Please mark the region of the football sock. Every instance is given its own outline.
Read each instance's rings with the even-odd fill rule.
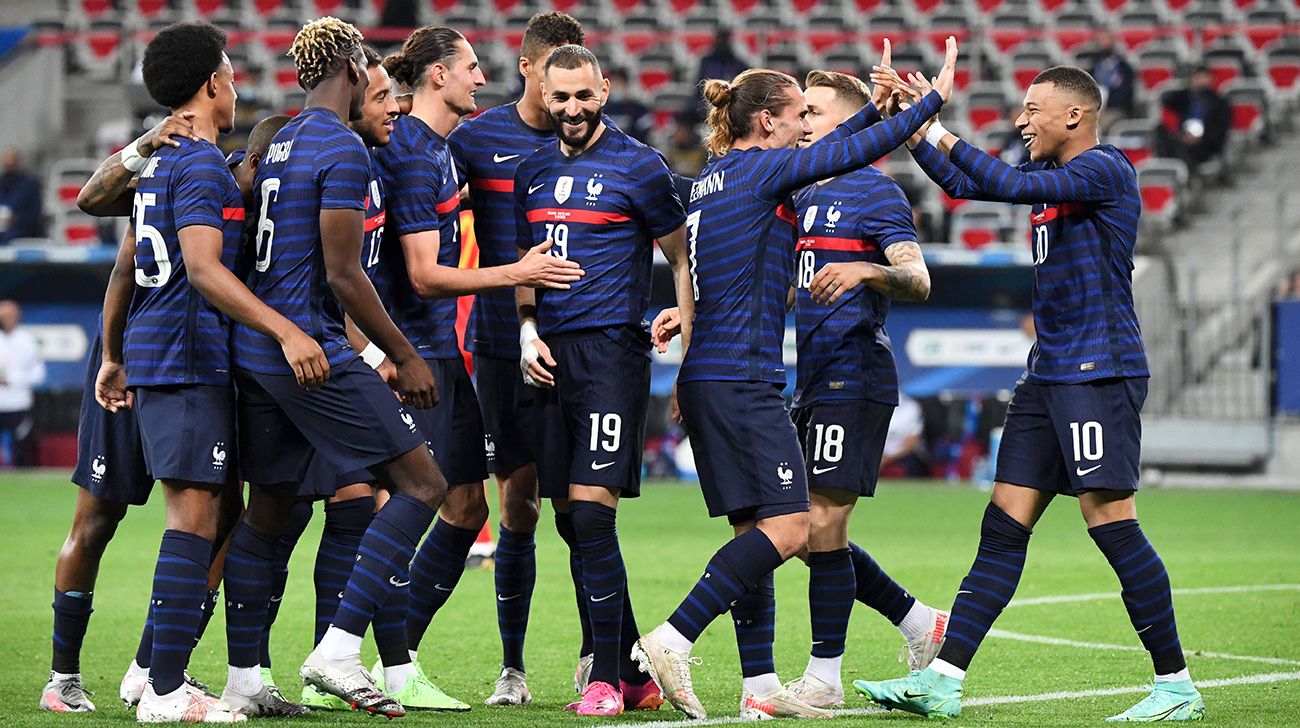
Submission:
[[[570,505],[573,524],[578,543],[582,566],[583,588],[588,597],[587,608],[591,624],[594,660],[590,681],[617,685],[619,680],[620,652],[622,641],[622,620],[626,590],[626,571],[619,547],[616,529],[616,510],[602,504],[585,501],[571,501]]]
[[[624,584],[624,605],[621,623],[621,637],[619,651],[620,660],[619,673],[620,681],[637,686],[644,685],[651,679],[649,675],[641,671],[637,660],[631,658],[631,652],[636,642],[640,637],[640,632],[635,619],[628,586],[625,579]]]
[[[910,595],[888,576],[867,552],[855,543],[850,542],[849,547],[854,569],[856,584],[856,599],[884,616],[894,625],[898,625],[903,619],[915,602],[915,598]]]
[[[896,626],[905,639],[910,640],[917,638],[929,630],[931,626],[931,618],[932,610],[918,600],[914,600],[912,606],[904,617]]]
[[[371,495],[345,501],[326,504],[324,524],[313,573],[316,602],[314,642],[319,642],[338,610],[339,601],[356,562],[358,549],[374,516],[375,500]]]
[[[1087,530],[1118,576],[1122,588],[1121,595],[1132,624],[1144,646],[1150,652],[1156,675],[1168,675],[1185,670],[1186,664],[1177,632],[1170,582],[1162,560],[1140,528],[1137,520],[1131,519],[1104,524]]]
[[[749,677],[744,677],[742,682],[744,691],[758,695],[768,695],[781,689],[780,681],[775,672],[771,672]]]
[[[416,649],[435,614],[447,601],[463,573],[469,550],[477,538],[479,529],[460,528],[439,519],[417,552],[410,568],[411,584],[407,621],[407,639],[409,647]]]
[[[583,588],[581,561],[578,554],[577,539],[574,530],[571,513],[563,513],[556,511],[555,516],[556,530],[569,548],[571,577],[574,585],[577,607],[581,630],[581,642],[579,655],[584,656],[592,653],[592,635],[589,615]]]
[[[825,683],[834,686],[842,686],[842,666],[843,654],[833,657],[823,658],[811,655],[804,674],[813,676]]]
[[[150,679],[156,694],[166,695],[180,688],[200,618],[200,610],[207,588],[207,579],[213,545],[212,541],[192,533],[169,529],[163,533],[152,588],[151,599],[153,618],[152,655],[150,662]]]
[[[434,519],[437,511],[415,497],[400,493],[392,496],[386,504],[373,518],[361,541],[353,567],[332,625],[319,645],[324,657],[335,660],[352,657],[358,653],[361,639],[379,608],[402,580],[417,543]],[[344,639],[338,635],[327,641],[328,636],[341,631],[356,640]]]
[[[245,521],[241,521],[232,534],[227,552],[224,579],[226,587],[226,626],[229,658],[228,665],[235,667],[254,667],[260,665],[262,637],[267,618],[267,609],[271,593],[277,539],[256,530]]]
[[[245,696],[253,696],[258,694],[264,686],[260,667],[239,667],[229,666],[226,690]]]
[[[416,672],[413,660],[408,656],[405,662],[395,664],[391,666],[385,665],[384,670],[385,691],[390,694],[402,691],[410,678],[414,676]]]
[[[394,577],[396,582],[384,603],[380,606],[375,614],[372,625],[373,635],[381,662],[387,668],[411,663],[411,657],[407,645],[406,622],[409,605],[409,567],[404,566]]]
[[[220,590],[216,589],[210,589],[207,592],[201,608],[200,620],[195,635],[194,646],[197,647],[203,636],[220,602]]]
[[[1175,673],[1163,674],[1157,674],[1155,677],[1155,683],[1164,683],[1181,681],[1186,680],[1191,680],[1189,669],[1185,667]]]
[[[260,663],[263,668],[271,668],[272,664],[269,650],[271,629],[276,620],[288,579],[288,565],[297,544],[311,519],[314,510],[310,501],[297,501],[291,507],[288,522],[277,540],[276,551],[272,566],[272,580],[266,620],[262,636]]]
[[[146,621],[143,627],[135,658],[135,664],[146,671],[149,669],[152,657],[154,614],[153,606],[151,601],[146,617]]]
[[[56,588],[52,605],[54,616],[52,639],[53,647],[51,669],[56,672],[67,674],[75,674],[80,672],[79,657],[91,614],[93,593],[76,591],[62,592]]]
[[[503,647],[502,667],[524,671],[523,648],[536,576],[535,539],[533,532],[522,533],[511,531],[501,524],[498,530],[499,535],[495,555],[495,579],[498,625]]]
[[[739,598],[731,608],[743,677],[750,678],[775,673],[773,653],[776,608],[773,573],[769,573],[759,579],[756,587]]]
[[[702,576],[668,621],[688,642],[694,643],[706,627],[720,615],[730,610],[732,604],[756,587],[760,581],[783,562],[780,552],[760,529],[754,528],[734,538],[718,550],[710,560]]]
[[[807,557],[809,576],[808,590],[810,611],[812,644],[811,655],[820,658],[833,658],[843,654],[848,625],[857,587],[854,565],[850,549],[845,548],[826,552],[810,552]]]
[[[977,554],[971,569],[963,580],[953,605],[944,643],[938,657],[948,665],[965,672],[986,634],[1014,594],[1023,570],[1031,531],[990,502],[984,514]]]

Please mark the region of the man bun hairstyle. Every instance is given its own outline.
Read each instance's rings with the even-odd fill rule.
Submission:
[[[791,102],[790,89],[798,90],[797,80],[787,74],[767,69],[747,69],[730,82],[717,79],[706,80],[703,84],[703,96],[710,106],[706,121],[708,132],[706,144],[712,154],[721,157],[729,151],[735,140],[746,137],[753,131],[753,116],[764,109],[777,115]]]
[[[591,66],[599,78],[601,74],[601,68],[598,60],[592,51],[580,45],[568,44],[556,48],[546,59],[543,71],[548,71],[553,67],[568,70],[576,69],[586,66]]]
[[[1094,110],[1099,110],[1102,105],[1102,95],[1098,84],[1091,74],[1079,67],[1064,65],[1059,65],[1042,70],[1033,80],[1030,84],[1050,83],[1058,88],[1072,93]]]
[[[520,54],[535,63],[543,59],[539,58],[545,50],[567,45],[585,45],[585,33],[579,21],[567,13],[555,10],[536,13],[529,21],[521,43]]]
[[[187,103],[220,67],[227,42],[226,33],[207,22],[184,22],[165,26],[148,44],[143,55],[142,74],[146,89],[155,102],[169,109],[175,109]]]
[[[400,84],[413,90],[421,86],[425,73],[430,66],[440,63],[449,67],[459,52],[458,42],[466,39],[462,34],[451,28],[440,26],[425,26],[416,30],[407,38],[400,52],[390,55],[382,62],[389,75]]]
[[[288,54],[294,61],[297,68],[299,85],[306,90],[314,89],[321,81],[333,76],[345,68],[347,63],[365,43],[362,34],[352,25],[337,18],[327,16],[304,25],[295,37]]]
[[[813,70],[807,74],[804,85],[805,89],[820,87],[833,89],[836,93],[837,99],[852,108],[858,109],[866,105],[870,100],[870,91],[868,87],[861,79],[841,72],[822,70]]]

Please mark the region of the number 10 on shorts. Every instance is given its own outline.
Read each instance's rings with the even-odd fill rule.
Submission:
[[[1104,454],[1102,425],[1096,421],[1071,422],[1070,427],[1072,439],[1074,460],[1075,462],[1100,460]]]

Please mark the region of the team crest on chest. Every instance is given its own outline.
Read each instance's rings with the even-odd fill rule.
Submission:
[[[573,176],[560,176],[556,182],[554,194],[555,199],[558,204],[563,204],[570,198],[574,181]]]
[[[838,201],[830,206],[827,211],[827,231],[834,231],[836,225],[842,214],[837,208],[836,205],[842,204]]]
[[[588,182],[586,186],[587,194],[585,199],[589,202],[594,203],[598,201],[598,197],[603,190],[603,184],[597,180],[603,175],[595,174]]]
[[[382,201],[380,192],[380,188],[378,180],[371,180],[370,184],[371,198],[374,207],[377,208],[382,207]]]
[[[815,223],[818,210],[818,206],[814,205],[808,208],[803,219],[803,228],[805,232],[809,232],[814,224]]]

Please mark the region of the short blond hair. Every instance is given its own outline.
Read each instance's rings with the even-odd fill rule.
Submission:
[[[306,90],[312,90],[323,80],[339,72],[364,44],[364,37],[353,25],[334,17],[327,16],[306,24],[296,35],[288,53],[293,59],[297,68],[299,84]]]
[[[871,95],[868,86],[860,79],[845,73],[826,70],[813,70],[808,73],[805,80],[805,88],[822,87],[833,89],[836,93],[838,99],[852,108],[857,109],[863,107],[870,101]]]

